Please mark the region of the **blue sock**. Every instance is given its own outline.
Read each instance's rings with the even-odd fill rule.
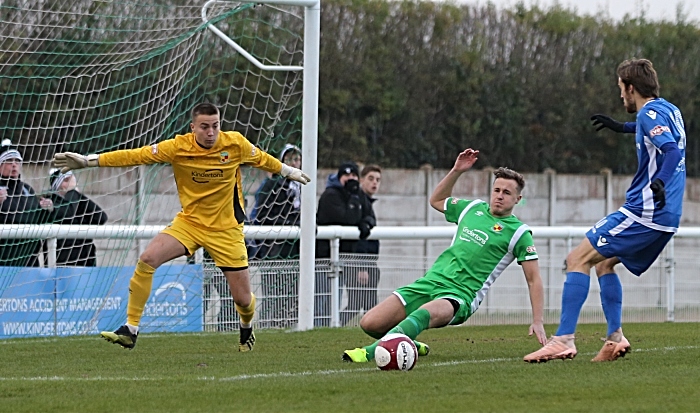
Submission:
[[[586,274],[578,272],[568,272],[566,282],[565,280],[562,296],[562,311],[559,328],[555,334],[558,336],[576,333],[575,332],[580,312],[589,292],[590,282],[590,276]]]
[[[620,281],[618,275],[614,273],[609,273],[598,278],[600,289],[600,294],[603,311],[607,321],[608,326],[607,337],[621,327],[622,303],[622,286]]]

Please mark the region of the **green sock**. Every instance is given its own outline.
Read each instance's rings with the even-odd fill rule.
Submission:
[[[430,319],[430,313],[425,309],[418,309],[412,313],[402,321],[395,327],[390,330],[387,334],[398,333],[404,334],[413,340],[424,330],[428,328]],[[364,347],[367,352],[368,361],[374,360],[375,350],[379,343],[379,340],[368,346]]]

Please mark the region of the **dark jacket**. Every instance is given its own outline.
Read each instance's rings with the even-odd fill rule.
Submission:
[[[103,225],[107,222],[108,218],[107,214],[102,210],[100,206],[86,196],[75,190],[70,190],[63,197],[53,193],[51,197],[55,205],[66,206],[68,210],[64,217],[57,217],[56,224],[71,225]],[[57,239],[57,256],[56,263],[60,266],[96,266],[96,248],[92,239]]]
[[[371,228],[376,225],[376,220],[370,199],[361,189],[355,194],[350,193],[339,181],[336,175],[331,175],[328,180],[326,188],[319,200],[316,221],[318,226],[332,225],[351,226],[357,226],[364,220]],[[330,258],[330,240],[316,240],[316,258]],[[356,252],[357,240],[340,240],[340,252],[352,253]]]
[[[275,175],[265,179],[255,194],[255,205],[251,214],[252,225],[285,225],[289,226],[300,225],[300,212],[301,190],[299,183],[289,180],[279,175]],[[299,256],[299,240],[257,240],[251,243],[251,257],[259,259],[280,259],[295,258]]]
[[[0,206],[0,224],[45,224],[53,222],[58,217],[63,217],[68,211],[68,207],[55,205],[52,211],[41,208],[39,198],[32,187],[18,179],[0,178],[0,186],[7,187],[8,198]],[[37,267],[42,266],[38,258],[38,254],[41,250],[42,240],[38,239],[0,239],[0,266]]]

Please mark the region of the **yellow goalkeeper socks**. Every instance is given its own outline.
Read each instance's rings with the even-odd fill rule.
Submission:
[[[127,309],[127,324],[134,326],[138,326],[146,304],[150,294],[152,286],[153,276],[155,269],[149,265],[139,260],[136,266],[134,274],[130,280],[128,304]]]
[[[235,304],[235,308],[239,315],[241,327],[249,328],[254,317],[255,311],[256,299],[255,295],[251,291],[251,301],[249,305],[245,307],[241,307],[237,304]]]

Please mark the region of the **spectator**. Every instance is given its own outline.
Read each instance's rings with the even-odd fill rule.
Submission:
[[[14,146],[9,139],[4,139],[0,146],[0,224],[42,224],[51,222],[56,218],[65,215],[67,208],[63,207],[55,209],[53,202],[49,197],[37,196],[32,187],[21,180],[22,164],[23,160],[20,152]],[[33,267],[39,267],[43,265],[40,259],[42,240],[38,239],[0,239],[0,266]]]
[[[100,206],[79,191],[75,175],[70,171],[64,174],[58,169],[52,169],[50,173],[51,191],[51,197],[55,205],[65,205],[68,209],[67,214],[55,222],[59,224],[70,225],[104,225],[107,221],[107,215]],[[92,267],[96,266],[96,248],[92,239],[57,239],[56,264],[60,266],[87,266]]]
[[[316,222],[318,226],[329,225],[356,226],[360,231],[360,239],[366,239],[376,223],[371,204],[360,188],[358,166],[353,162],[345,162],[339,168],[338,172],[328,178],[327,186],[319,200]],[[316,273],[315,326],[328,326],[330,319],[330,280],[326,273]],[[316,240],[316,258],[330,258],[330,240]],[[340,240],[340,253],[355,253],[357,240]]]
[[[273,174],[264,180],[255,195],[255,204],[251,216],[253,225],[283,225],[290,226],[299,225],[300,219],[300,205],[301,183],[283,177],[278,174]],[[269,321],[271,326],[280,327],[287,327],[297,317],[297,302],[295,298],[298,294],[298,270],[294,270],[288,266],[279,266],[269,267],[262,265],[261,270],[261,283],[264,296],[261,311],[261,320]],[[252,242],[252,249],[251,256],[260,260],[294,259],[299,257],[299,240],[271,240]],[[301,149],[294,145],[288,143],[280,153],[279,159],[285,164],[295,168],[301,168]]]
[[[290,226],[299,225],[300,213],[301,183],[285,178],[278,174],[274,174],[264,180],[255,195],[255,203],[252,214],[252,225],[283,225]],[[261,259],[271,259],[278,258],[283,259],[299,257],[299,240],[287,240],[281,241],[268,240],[256,243],[254,258]],[[296,168],[301,167],[301,150],[295,145],[287,144],[281,152],[279,158],[283,163]]]
[[[374,307],[377,303],[377,287],[380,277],[380,273],[377,263],[379,251],[379,240],[360,239],[356,244],[354,253],[359,254],[366,254],[367,256],[355,266],[346,267],[343,274],[345,278],[344,282],[348,296],[347,305],[340,315],[342,325],[346,325],[362,310],[366,311]],[[381,182],[381,168],[376,165],[367,165],[361,170],[359,182],[362,194],[366,199],[366,204],[370,209],[370,215],[374,216],[373,203],[377,200],[373,197],[379,189]]]

